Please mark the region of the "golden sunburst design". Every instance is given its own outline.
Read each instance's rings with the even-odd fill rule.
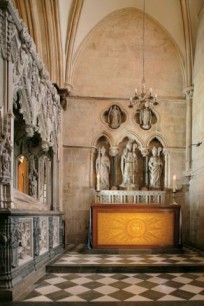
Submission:
[[[97,235],[98,245],[154,245],[173,245],[174,217],[172,212],[165,213],[157,212],[131,213],[116,213],[118,212],[110,213],[104,213],[100,212],[98,215],[98,230]]]

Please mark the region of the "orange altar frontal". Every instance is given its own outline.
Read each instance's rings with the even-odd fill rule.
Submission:
[[[94,248],[164,248],[168,247],[173,248],[180,246],[180,205],[164,205],[122,204],[94,204],[92,207],[92,244]]]

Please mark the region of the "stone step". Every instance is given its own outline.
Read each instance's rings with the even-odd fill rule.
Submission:
[[[85,245],[73,246],[69,245],[64,254],[59,259],[52,262],[46,266],[46,272],[49,273],[181,273],[204,272],[204,252],[192,249],[183,248],[179,249],[160,250],[149,249],[145,250],[121,249],[87,249]]]
[[[49,273],[185,273],[204,272],[204,265],[150,265],[146,265],[132,266],[134,265],[128,266],[126,265],[120,266],[112,264],[111,266],[103,265],[82,265],[84,264],[78,265],[57,265],[51,264],[53,265],[47,265],[46,268],[46,272]]]

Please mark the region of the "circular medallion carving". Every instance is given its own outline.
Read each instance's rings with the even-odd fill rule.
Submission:
[[[127,232],[129,235],[130,236],[135,238],[143,236],[145,232],[146,228],[145,222],[137,218],[133,218],[135,219],[130,220],[127,225]]]

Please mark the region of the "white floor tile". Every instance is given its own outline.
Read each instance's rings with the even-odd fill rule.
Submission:
[[[32,298],[24,300],[24,301],[29,302],[43,302],[52,301],[52,300],[45,296],[38,296],[33,298]]]
[[[110,277],[107,277],[97,280],[98,283],[106,284],[107,285],[117,282],[117,280]]]
[[[67,302],[65,301],[70,302],[85,302],[87,301],[77,296],[73,295],[72,296],[59,300],[59,302]]]
[[[153,288],[152,289],[152,290],[165,294],[170,294],[172,292],[176,290],[177,289],[167,286],[163,285],[159,285]]]
[[[78,277],[80,278],[73,279],[72,282],[78,284],[79,285],[86,284],[92,281],[88,278],[84,277]]]
[[[145,301],[154,301],[152,300],[138,295],[136,295],[130,298],[125,300],[125,302],[142,301],[140,302]]]
[[[180,282],[180,283],[187,284],[191,282],[192,280],[188,278],[180,276],[179,276],[175,278],[174,277],[173,281]]]
[[[68,281],[67,280],[61,277],[55,277],[57,278],[46,279],[45,281],[50,284],[53,285],[59,284],[60,283]]]
[[[98,298],[91,301],[92,302],[112,302],[121,301],[119,300],[118,300],[107,295],[105,295],[103,296]]]
[[[47,294],[56,292],[61,290],[61,289],[57,287],[52,285],[47,285],[49,286],[45,286],[38,288],[34,289],[41,294],[45,295]]]
[[[197,294],[201,292],[204,288],[199,287],[191,285],[185,285],[181,287],[180,290],[182,290]]]
[[[90,289],[87,288],[83,286],[77,285],[79,286],[75,286],[70,288],[66,288],[65,291],[73,295],[76,295],[81,294],[90,290]]]
[[[147,288],[142,287],[135,285],[131,285],[133,286],[130,286],[126,288],[122,289],[125,291],[132,293],[136,295],[140,294],[148,290]]]
[[[115,292],[119,291],[120,290],[111,286],[106,285],[104,286],[99,287],[93,290],[96,291],[102,294],[107,295],[108,295]]]
[[[161,298],[157,300],[159,301],[184,301],[184,299],[177,297],[169,295],[166,295]]]
[[[198,294],[196,295],[189,300],[196,300],[194,301],[199,300],[204,300],[204,295],[200,295]]]

